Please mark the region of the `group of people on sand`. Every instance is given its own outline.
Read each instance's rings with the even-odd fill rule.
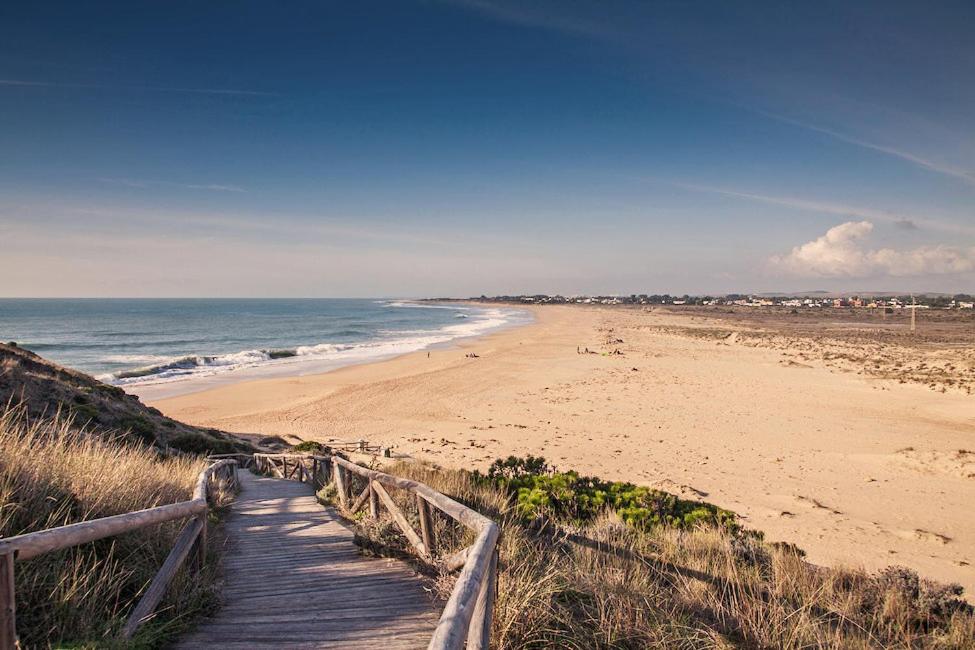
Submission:
[[[595,351],[593,351],[586,347],[582,349],[577,345],[577,354],[599,354]],[[623,356],[624,354],[618,347],[609,353],[603,353],[610,355],[616,355]]]

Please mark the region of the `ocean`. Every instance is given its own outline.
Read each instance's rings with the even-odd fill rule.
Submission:
[[[58,363],[93,375],[105,382],[135,390],[156,385],[156,396],[188,392],[217,383],[262,377],[310,374],[438,346],[531,321],[531,314],[519,309],[461,304],[363,299],[0,299],[0,340],[10,341]]]

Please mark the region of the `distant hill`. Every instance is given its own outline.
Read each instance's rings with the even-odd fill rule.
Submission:
[[[225,432],[191,426],[169,418],[156,409],[142,404],[138,397],[129,394],[120,388],[103,383],[84,373],[60,366],[14,344],[0,344],[0,405],[22,405],[30,419],[51,417],[59,413],[72,416],[76,423],[95,431],[122,435],[131,440],[143,442],[161,449],[169,448],[196,453],[228,453],[254,450],[250,444]]]

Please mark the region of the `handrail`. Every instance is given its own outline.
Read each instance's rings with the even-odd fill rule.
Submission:
[[[237,460],[223,459],[212,463],[200,472],[190,500],[155,507],[0,539],[0,650],[12,650],[17,647],[14,588],[14,563],[66,548],[174,520],[191,518],[180,534],[171,552],[123,627],[122,638],[131,638],[140,625],[150,617],[164,594],[166,587],[196,542],[198,566],[202,566],[206,548],[206,517],[209,489],[215,477],[227,480],[233,486],[237,486]]]
[[[369,500],[371,517],[377,516],[379,502],[383,503],[401,530],[421,556],[432,557],[434,544],[429,505],[433,506],[459,523],[475,531],[477,535],[472,545],[445,559],[449,568],[461,568],[461,572],[440,618],[427,650],[452,650],[464,647],[479,650],[488,650],[497,578],[497,543],[500,531],[498,525],[489,518],[422,483],[363,467],[336,455],[327,456],[308,454],[253,454],[255,464],[261,472],[275,473],[284,478],[308,479],[316,488],[328,482],[329,475],[337,488],[340,503],[352,512],[358,511]],[[416,495],[422,536],[417,534],[399,508],[387,494],[386,487],[406,490]],[[367,487],[353,501],[349,473],[367,479]],[[304,465],[311,460],[311,470]],[[289,469],[289,461],[295,462]]]

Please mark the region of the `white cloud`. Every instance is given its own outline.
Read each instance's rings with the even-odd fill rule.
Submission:
[[[771,257],[770,262],[774,269],[800,276],[815,277],[867,277],[885,275],[897,277],[962,273],[975,271],[975,247],[963,248],[943,245],[925,246],[904,250],[898,250],[890,248],[870,249],[863,243],[873,230],[873,224],[868,221],[850,221],[831,228],[821,237],[793,248],[788,255]]]

